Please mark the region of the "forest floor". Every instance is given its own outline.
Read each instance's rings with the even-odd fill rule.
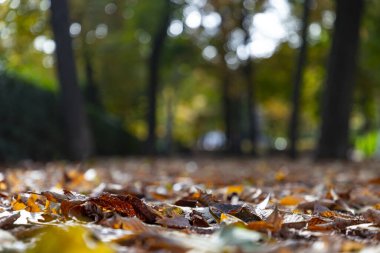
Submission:
[[[380,162],[368,161],[359,163],[345,162],[314,163],[305,159],[295,162],[279,158],[268,159],[226,158],[129,158],[125,159],[107,159],[90,161],[80,164],[57,162],[42,164],[28,162],[0,169],[0,252],[150,252],[319,252],[361,252],[365,253],[380,252]]]

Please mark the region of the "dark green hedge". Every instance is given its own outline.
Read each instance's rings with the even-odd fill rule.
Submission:
[[[50,91],[44,90],[21,78],[10,74],[0,73],[0,161],[15,161],[25,159],[42,160],[63,159],[66,157],[64,148],[65,146],[61,122],[56,94]],[[96,155],[121,155],[134,153],[138,152],[139,146],[139,142],[123,129],[121,120],[110,116],[101,110],[94,107],[88,110],[90,123],[96,146]]]

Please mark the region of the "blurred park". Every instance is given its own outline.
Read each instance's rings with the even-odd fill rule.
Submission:
[[[191,155],[200,154],[245,155],[251,157],[281,154],[294,158],[307,154],[320,159],[349,159],[360,160],[377,156],[380,152],[379,120],[380,112],[380,2],[372,0],[147,0],[86,0],[78,1],[56,0],[0,0],[0,161],[7,162],[29,159],[40,161],[65,159],[81,160],[93,157],[139,155]]]

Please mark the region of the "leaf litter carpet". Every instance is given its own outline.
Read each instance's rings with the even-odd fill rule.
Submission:
[[[205,252],[277,252],[281,253],[296,252],[356,252],[369,253],[380,252],[380,163],[373,161],[358,163],[315,163],[305,160],[293,162],[277,158],[269,160],[235,159],[209,159],[205,158],[189,159],[153,159],[132,158],[93,161],[77,164],[58,162],[45,164],[25,163],[16,166],[0,168],[0,252]]]

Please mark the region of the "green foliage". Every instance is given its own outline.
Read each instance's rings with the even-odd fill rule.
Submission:
[[[1,120],[0,129],[0,160],[38,159],[47,159],[60,158],[63,152],[62,148],[62,137],[59,128],[59,120],[57,112],[57,107],[56,98],[53,93],[39,89],[34,86],[29,82],[14,76],[3,73],[0,76],[0,116]]]
[[[377,144],[379,136],[378,131],[373,131],[356,137],[355,140],[355,149],[361,151],[364,155],[366,157],[370,157],[374,155],[377,150]]]
[[[50,91],[41,89],[36,85],[19,77],[10,74],[2,73],[0,79],[0,160],[5,161],[11,161],[25,159],[45,160],[56,159],[61,159],[65,157],[64,140],[62,133],[63,126],[61,121],[56,94]],[[119,155],[135,153],[139,151],[140,147],[140,143],[133,137],[125,131],[121,120],[116,117],[112,117],[100,109],[93,107],[89,107],[88,113],[95,142],[97,155]]]
[[[105,113],[97,108],[89,106],[87,110],[90,121],[91,130],[94,137],[95,143],[95,153],[99,155],[116,155],[135,154],[140,152],[141,148],[141,144],[136,138],[125,131],[123,127],[122,121],[118,118]]]

